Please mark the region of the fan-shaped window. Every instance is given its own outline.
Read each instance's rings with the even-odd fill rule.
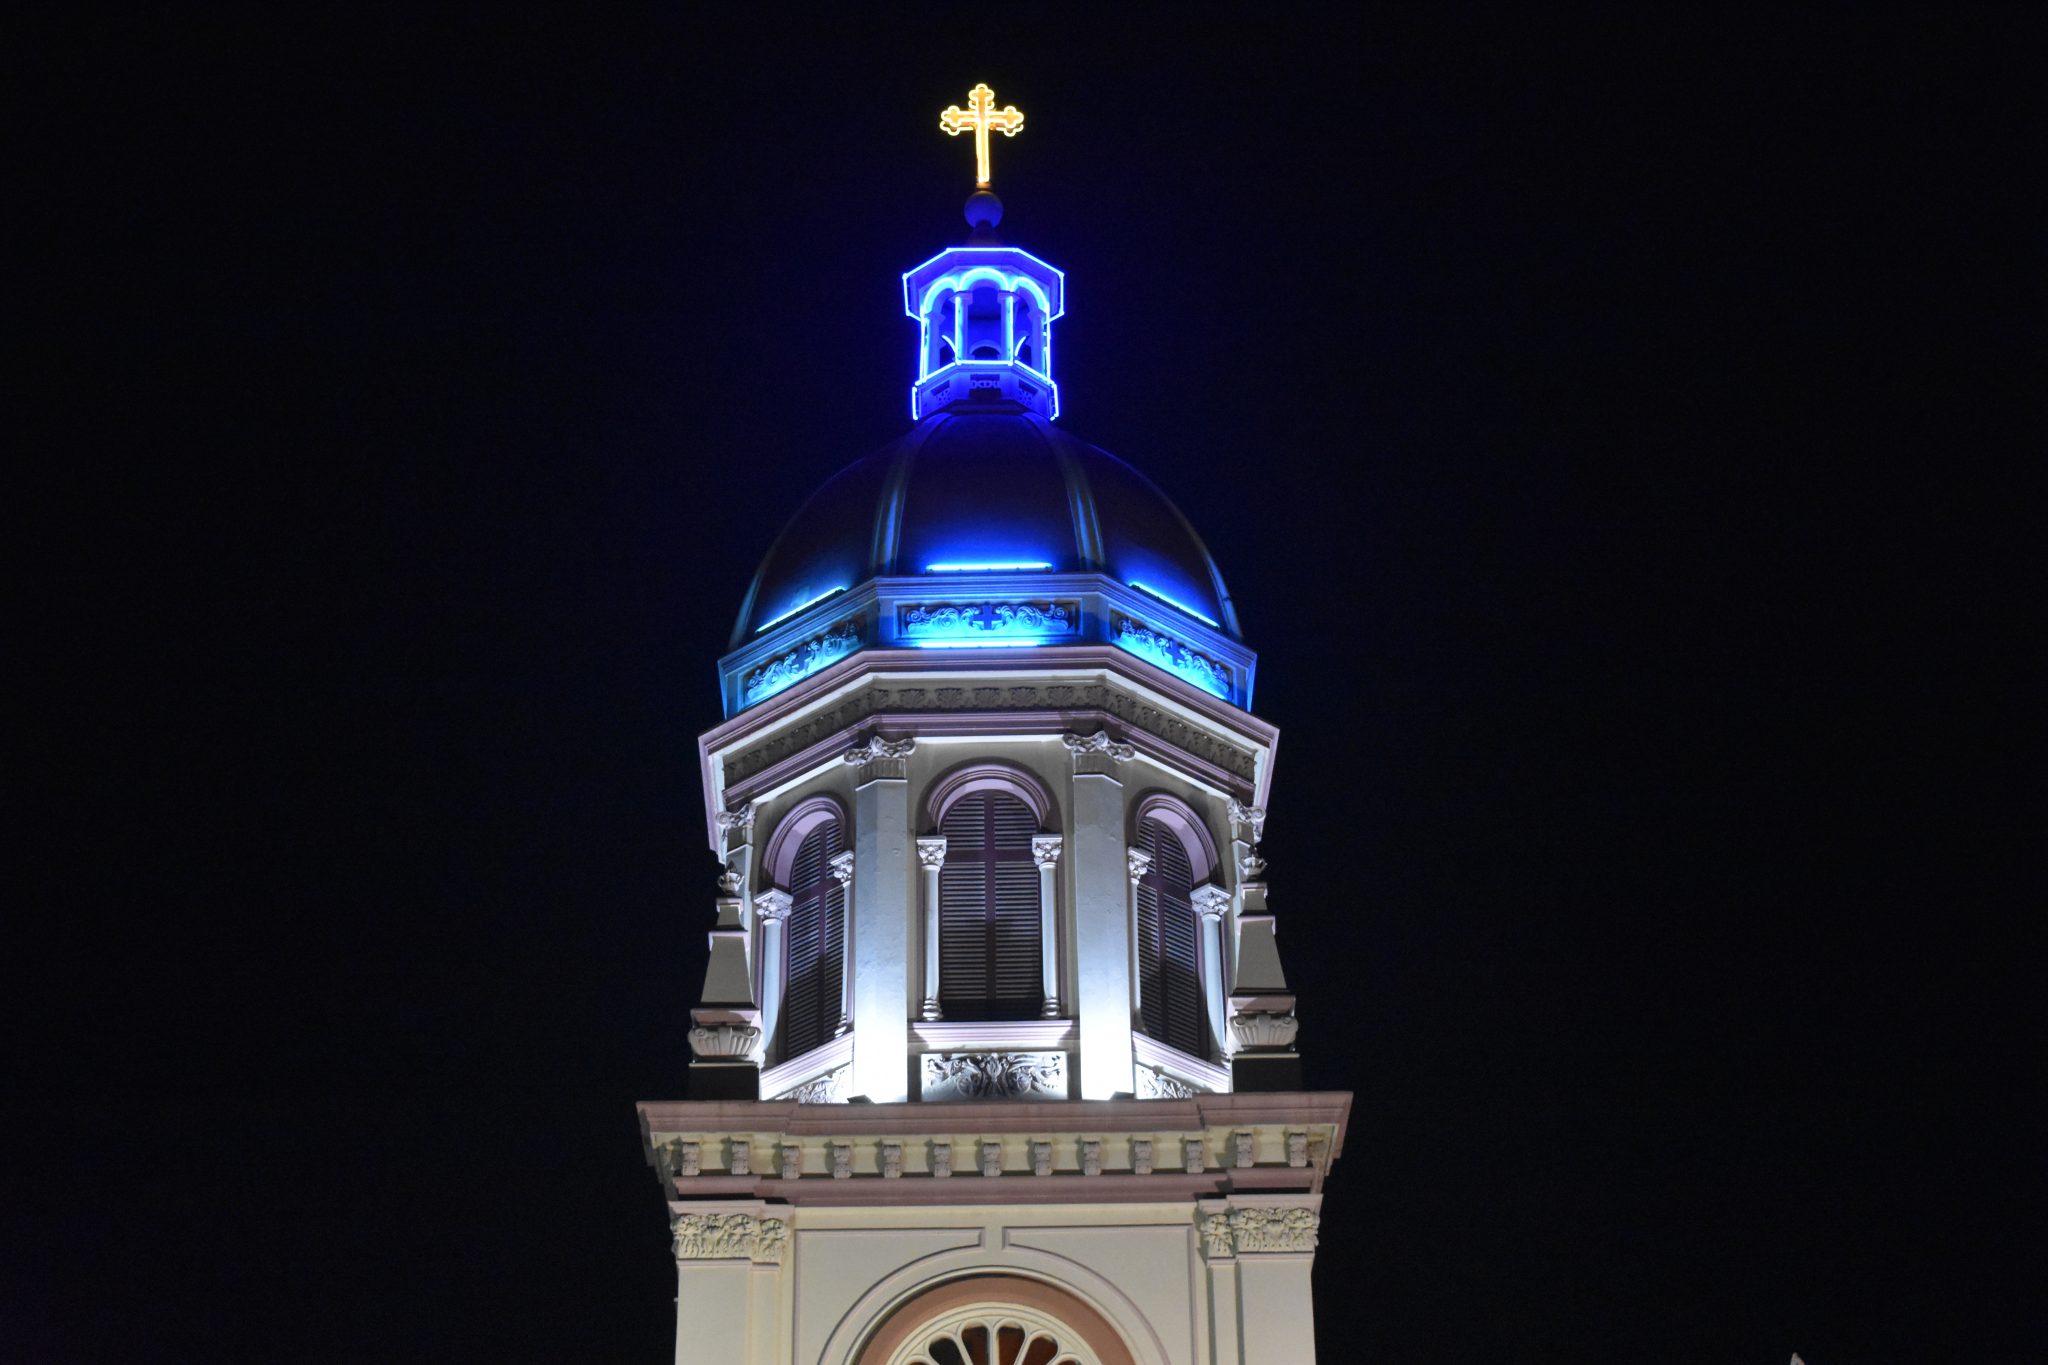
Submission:
[[[1147,1035],[1194,1056],[1204,1056],[1204,1003],[1199,961],[1199,922],[1191,900],[1196,875],[1181,835],[1159,818],[1145,818],[1139,822],[1137,844],[1152,860],[1137,887],[1138,974],[1141,1021]]]
[[[950,804],[939,827],[948,842],[939,882],[940,1001],[946,1018],[966,1020],[1035,1017],[1042,1003],[1039,879],[1030,843],[1039,826],[1037,814],[1022,801],[1003,791],[974,791]]]
[[[1015,1305],[976,1306],[952,1312],[917,1330],[891,1360],[889,1365],[1101,1365],[1101,1359],[1065,1325],[1042,1313]]]
[[[829,867],[830,860],[844,849],[843,827],[838,819],[826,819],[804,836],[791,862],[788,890],[791,898],[787,940],[787,982],[783,1015],[783,1056],[792,1058],[823,1044],[836,1034],[841,1020],[845,922],[844,889]]]

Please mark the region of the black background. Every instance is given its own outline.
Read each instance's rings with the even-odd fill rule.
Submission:
[[[639,1153],[632,1101],[680,1097],[712,889],[693,739],[717,719],[714,667],[754,562],[809,488],[902,430],[912,344],[897,273],[958,238],[972,154],[934,123],[978,79],[1029,116],[995,151],[1007,235],[1069,272],[1058,352],[1067,427],[1151,473],[1209,538],[1262,660],[1257,709],[1284,729],[1266,848],[1311,1084],[1357,1094],[1315,1268],[1324,1360],[1902,1362],[2040,1350],[2039,893],[2040,787],[2023,720],[2038,696],[2039,610],[2023,589],[2041,507],[2036,403],[2010,404],[2009,381],[2040,382],[2035,56],[2015,23],[1831,9],[1798,15],[1291,20],[1281,7],[1123,19],[1026,7],[702,16],[296,14],[288,5],[234,19],[105,17],[9,46],[21,174],[9,216],[43,233],[15,263],[21,394],[53,423],[20,429],[10,510],[18,705],[10,824],[23,839],[5,981],[10,1035],[0,1359],[31,1361],[666,1361],[674,1280],[659,1192]]]

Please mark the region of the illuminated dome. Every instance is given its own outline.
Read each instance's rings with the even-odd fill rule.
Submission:
[[[931,415],[894,443],[839,472],[805,503],[776,540],[755,576],[735,627],[734,647],[809,605],[875,578],[931,577],[952,582],[976,575],[1099,573],[1240,639],[1236,616],[1220,573],[1196,531],[1156,485],[1122,460],[1060,431],[1041,415],[1011,402],[958,403]]]

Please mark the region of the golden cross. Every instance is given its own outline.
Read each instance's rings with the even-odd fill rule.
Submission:
[[[1013,105],[996,110],[992,88],[983,82],[969,92],[967,110],[952,105],[942,112],[940,127],[947,135],[956,135],[970,129],[974,130],[977,161],[977,186],[987,188],[991,183],[989,132],[994,130],[1013,137],[1023,126],[1024,115]]]

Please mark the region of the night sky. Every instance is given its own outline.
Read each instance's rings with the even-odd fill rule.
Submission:
[[[2021,589],[2040,527],[2041,217],[2017,217],[2044,164],[2023,142],[2040,50],[1997,24],[1891,16],[1386,19],[1289,25],[1282,7],[1131,23],[1023,6],[929,8],[916,19],[520,16],[486,6],[465,22],[283,7],[234,19],[104,19],[9,46],[21,163],[9,212],[38,235],[14,261],[19,395],[55,420],[13,449],[11,826],[22,839],[1,969],[9,1097],[0,1228],[0,1361],[667,1361],[674,1281],[660,1191],[640,1156],[633,1101],[681,1097],[713,886],[693,741],[719,718],[714,669],[754,564],[812,486],[903,431],[915,329],[900,315],[899,272],[961,238],[972,151],[935,123],[979,79],[1029,119],[995,154],[1007,237],[1067,270],[1062,425],[1151,474],[1208,538],[1260,659],[1257,711],[1283,729],[1265,851],[1311,1086],[1356,1092],[1315,1269],[1323,1360],[1870,1364],[2040,1355],[2042,1170],[2040,767],[2025,738],[2041,681],[2041,610]],[[1995,454],[2032,446],[2023,471],[1994,480]]]

